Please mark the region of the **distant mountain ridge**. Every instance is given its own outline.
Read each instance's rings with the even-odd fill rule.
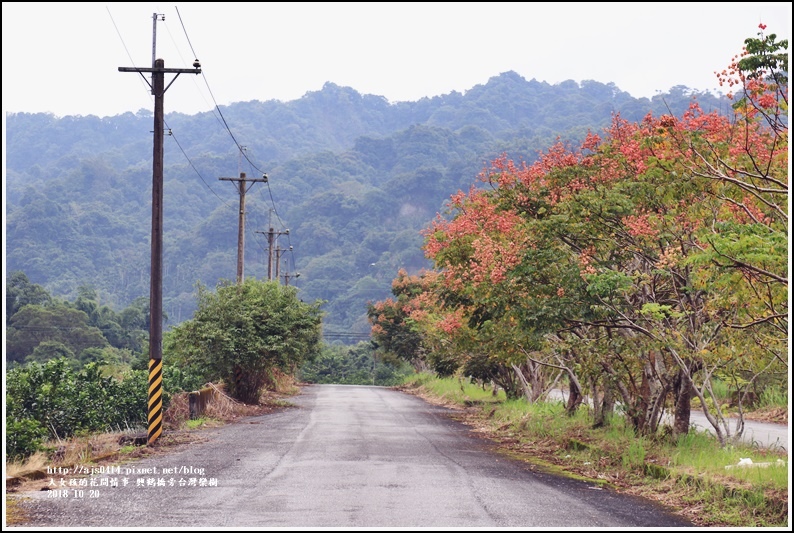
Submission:
[[[237,237],[237,194],[218,177],[267,171],[270,184],[253,187],[248,197],[246,227],[246,276],[266,277],[266,230],[290,228],[290,234],[279,238],[285,262],[279,274],[300,272],[301,277],[290,281],[300,287],[303,300],[326,299],[327,329],[364,336],[369,329],[365,319],[366,301],[385,298],[398,267],[416,271],[426,266],[419,233],[443,207],[450,194],[470,187],[485,163],[502,153],[530,162],[558,137],[575,142],[608,125],[614,112],[633,122],[651,112],[681,114],[695,96],[706,111],[729,108],[725,99],[678,86],[651,99],[635,99],[612,84],[566,81],[554,86],[507,71],[469,90],[398,104],[331,83],[292,102],[248,101],[221,107],[222,116],[254,165],[242,157],[216,111],[188,115],[166,112],[166,123],[174,135],[165,144],[165,221],[164,308],[172,324],[189,318],[194,308],[193,290],[196,280],[213,287],[218,280],[235,278]],[[152,114],[143,110],[110,117],[56,117],[46,114],[11,113],[6,116],[7,272],[21,270],[55,295],[73,296],[80,285],[92,285],[104,300],[120,307],[148,293]]]

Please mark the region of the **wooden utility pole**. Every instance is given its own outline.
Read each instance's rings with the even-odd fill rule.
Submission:
[[[280,257],[280,253],[284,251],[290,251],[290,253],[293,249],[293,245],[288,247],[290,248],[284,249],[277,248],[277,262],[276,271],[275,275],[276,279],[279,279],[279,273]]]
[[[269,281],[273,279],[272,276],[273,251],[274,237],[274,230],[271,226],[268,233],[268,279]]]
[[[273,260],[274,244],[278,236],[283,235],[289,235],[289,228],[282,232],[276,232],[271,226],[268,232],[258,231],[255,233],[266,234],[268,239],[268,264],[267,273],[269,281],[273,280]],[[276,278],[278,281],[278,273],[276,273]]]
[[[148,433],[147,443],[151,445],[162,433],[162,315],[163,209],[163,151],[164,129],[164,94],[180,73],[201,74],[201,69],[198,60],[193,61],[193,69],[164,68],[164,59],[154,59],[152,68],[119,67],[118,72],[138,72],[149,85],[154,96],[153,182],[152,191],[150,299],[149,368]],[[165,86],[165,74],[176,74],[171,82]],[[143,73],[151,73],[153,78],[150,84]],[[153,15],[156,23],[157,14]]]
[[[284,276],[285,282],[285,286],[288,286],[289,284],[289,280],[292,278],[296,278],[300,276],[300,273],[291,274],[287,273],[286,272]]]
[[[287,249],[281,248],[277,246],[275,250],[276,254],[276,260],[275,277],[278,281],[279,277],[280,267],[281,253],[285,251],[292,250],[292,246],[291,246]]]
[[[246,183],[250,183],[259,182],[267,183],[268,179],[265,173],[262,178],[255,178],[247,179],[245,173],[241,172],[239,178],[225,177],[218,178],[220,180],[238,182],[239,200],[238,240],[237,275],[237,283],[240,284],[244,281],[244,244],[245,212],[245,196],[247,191],[251,187],[246,188]]]

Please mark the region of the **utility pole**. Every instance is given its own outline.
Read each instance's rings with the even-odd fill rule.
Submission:
[[[276,232],[273,227],[270,227],[268,232],[256,231],[259,233],[266,234],[268,237],[268,280],[272,282],[273,276],[273,267],[272,269],[273,261],[274,243],[278,236],[283,235],[289,235],[289,228],[282,232]]]
[[[291,246],[287,249],[286,249],[278,247],[276,249],[276,268],[275,277],[278,281],[279,278],[280,262],[281,257],[281,253],[285,251],[292,251],[293,247]]]
[[[247,179],[245,173],[241,172],[239,178],[225,177],[218,178],[220,180],[238,182],[239,200],[238,241],[237,274],[237,283],[240,284],[244,281],[244,248],[245,206],[245,196],[247,191],[251,187],[246,188],[246,183],[251,183],[260,182],[267,183],[268,179],[267,175],[263,174],[262,178],[255,178]]]
[[[288,286],[289,284],[289,280],[292,278],[298,278],[300,275],[300,273],[291,274],[287,273],[286,272],[284,276],[285,282],[285,286]]]
[[[138,72],[149,85],[154,99],[153,183],[152,190],[150,300],[149,363],[148,405],[148,427],[147,444],[152,445],[162,433],[162,273],[163,251],[162,247],[163,233],[163,152],[164,128],[164,94],[180,73],[201,74],[201,68],[197,58],[193,64],[194,69],[184,69],[164,68],[164,59],[155,59],[156,26],[157,14],[153,15],[154,22],[153,51],[153,63],[152,68],[118,67],[118,72]],[[176,74],[170,83],[165,85],[165,74]],[[142,73],[152,73],[152,83],[148,81]]]

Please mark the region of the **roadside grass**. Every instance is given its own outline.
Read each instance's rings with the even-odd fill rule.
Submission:
[[[714,476],[724,477],[728,479],[750,483],[757,486],[768,486],[772,488],[783,489],[788,488],[788,462],[778,454],[764,448],[745,445],[720,447],[711,436],[696,432],[691,432],[680,438],[676,444],[667,451],[671,467],[677,467],[691,474],[706,472]]]
[[[719,379],[712,379],[712,390],[717,399],[720,403],[724,403],[730,399],[730,393],[728,384]]]
[[[786,453],[746,444],[739,444],[722,447],[709,433],[693,431],[675,441],[666,427],[655,436],[637,437],[623,416],[614,413],[603,427],[593,428],[589,408],[583,405],[573,416],[566,415],[562,401],[528,403],[524,399],[504,401],[504,395],[484,404],[481,387],[468,385],[457,378],[437,378],[424,374],[407,381],[400,389],[420,395],[430,401],[455,405],[459,412],[466,411],[463,421],[495,440],[506,454],[552,472],[586,479],[593,483],[653,499],[670,507],[700,526],[753,527],[788,527],[788,501],[789,467]]]
[[[67,467],[71,470],[78,466],[89,467],[110,462],[114,463],[136,458],[141,447],[128,443],[138,434],[133,430],[123,432],[103,433],[78,436],[68,439],[49,441],[45,443],[42,450],[26,458],[18,460],[7,460],[5,464],[7,488],[10,482],[12,487],[27,481],[38,481],[52,476],[46,471],[50,468]]]
[[[68,468],[71,473],[77,467],[89,468],[110,463],[121,464],[142,456],[145,446],[137,446],[121,443],[135,434],[132,429],[127,431],[76,436],[72,438],[45,442],[42,451],[37,452],[26,458],[18,460],[6,460],[6,492],[5,497],[6,511],[5,522],[6,526],[23,525],[27,519],[23,506],[19,505],[19,496],[30,490],[49,490],[48,480],[63,476],[50,473],[59,467]]]
[[[40,452],[35,453],[25,460],[21,461],[16,461],[6,462],[6,478],[19,478],[31,475],[35,472],[40,472],[45,470],[48,463],[47,454]]]
[[[198,418],[185,421],[185,425],[187,429],[196,429],[208,424],[209,423],[213,422],[213,419],[204,417],[200,417]]]
[[[436,379],[428,374],[415,374],[406,378],[405,385],[413,387],[425,387],[440,399],[457,404],[465,404],[469,405],[501,402],[505,400],[505,393],[499,389],[495,396],[493,390],[482,387],[467,380],[460,380],[456,378]]]
[[[788,391],[787,391],[780,387],[767,387],[761,392],[759,400],[759,407],[763,408],[768,407],[774,408],[777,407],[788,407]]]

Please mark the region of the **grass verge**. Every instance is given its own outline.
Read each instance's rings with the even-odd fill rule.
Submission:
[[[572,416],[566,416],[562,402],[541,402],[530,404],[523,400],[508,401],[489,392],[484,396],[481,388],[456,378],[440,379],[418,374],[398,389],[421,397],[430,402],[452,408],[452,417],[468,425],[481,436],[496,441],[502,453],[548,472],[580,478],[623,492],[655,500],[688,519],[698,527],[789,527],[788,495],[789,473],[787,454],[747,445],[720,447],[717,441],[706,433],[692,432],[674,442],[663,436],[657,438],[637,437],[620,416],[613,416],[605,427],[593,429],[586,405]],[[738,466],[742,461],[753,466]]]

